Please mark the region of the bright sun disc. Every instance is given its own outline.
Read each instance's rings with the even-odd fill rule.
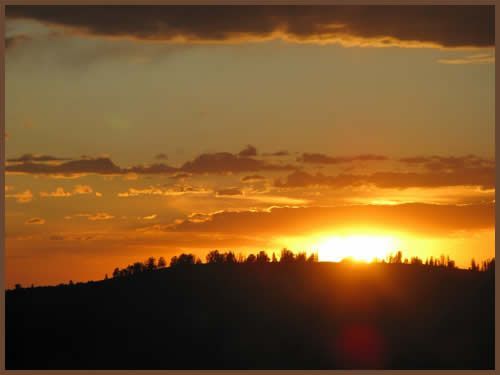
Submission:
[[[374,236],[347,236],[345,237],[331,237],[318,245],[318,257],[320,261],[332,261],[337,262],[346,258],[350,258],[357,261],[370,262],[376,259],[383,259],[389,254],[396,251],[397,246],[396,242],[392,237]]]

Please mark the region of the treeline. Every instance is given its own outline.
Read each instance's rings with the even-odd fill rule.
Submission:
[[[210,251],[206,256],[205,264],[226,264],[249,263],[292,263],[297,262],[310,263],[319,261],[316,252],[309,255],[305,252],[295,253],[285,248],[281,250],[279,261],[273,251],[271,258],[265,251],[261,251],[256,254],[250,254],[246,257],[241,253],[237,255],[233,251],[225,252],[220,252],[217,250]],[[161,256],[156,262],[156,258],[150,256],[146,261],[133,263],[122,269],[116,267],[113,272],[113,277],[123,277],[167,267],[165,259]],[[202,260],[194,254],[185,253],[171,257],[169,266],[173,268],[199,264],[203,264]]]
[[[391,254],[387,256],[386,260],[375,260],[374,263],[406,264],[435,267],[448,268],[453,269],[457,268],[455,261],[448,256],[442,255],[439,258],[431,256],[423,260],[417,256],[403,259],[403,253],[399,251],[394,254]],[[495,258],[489,259],[479,263],[472,257],[468,270],[482,272],[494,271]]]
[[[118,267],[114,269],[113,274],[112,274],[114,278],[119,277],[124,277],[144,272],[148,271],[152,271],[158,269],[166,267],[166,262],[164,258],[160,257],[157,261],[155,257],[149,257],[146,261],[142,262],[136,262],[127,266],[127,267],[122,269],[118,268]]]
[[[206,255],[205,262],[195,255],[190,253],[184,253],[174,256],[170,260],[169,266],[172,268],[204,264],[231,264],[254,263],[258,264],[271,263],[311,263],[318,262],[318,257],[317,253],[312,253],[308,256],[306,252],[300,252],[296,254],[290,250],[285,248],[280,251],[279,260],[274,252],[273,252],[270,258],[266,251],[261,251],[256,254],[250,254],[245,256],[241,253],[237,255],[233,251],[223,252],[216,250],[211,251]],[[403,256],[402,250],[394,254],[390,254],[384,259],[374,259],[373,263],[402,264],[453,269],[457,268],[455,261],[444,255],[435,258],[431,256],[424,260],[416,256],[408,258]],[[116,267],[113,273],[113,278],[124,277],[168,267],[164,257],[157,258],[149,257],[146,261],[133,263],[122,269]],[[468,269],[472,271],[481,272],[494,271],[495,258],[478,263],[473,258]],[[354,262],[353,258],[345,258],[341,262]]]

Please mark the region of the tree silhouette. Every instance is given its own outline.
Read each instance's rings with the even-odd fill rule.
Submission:
[[[236,257],[234,253],[230,251],[224,254],[223,255],[224,263],[234,264],[238,262],[237,261]]]
[[[469,269],[473,271],[479,271],[479,266],[476,262],[474,258],[471,259],[471,264]]]
[[[419,257],[415,256],[411,258],[410,264],[415,265],[422,265],[422,261]]]
[[[162,268],[166,267],[166,262],[164,258],[162,257],[161,256],[158,260],[157,268],[158,266],[158,268]]]
[[[311,253],[307,259],[307,262],[311,263],[316,262],[318,262],[318,254],[316,253]]]
[[[146,270],[151,271],[155,269],[156,269],[156,259],[153,257],[149,257],[144,263]]]
[[[261,251],[257,254],[256,258],[256,262],[259,263],[265,263],[269,262],[269,257],[265,251]]]
[[[245,262],[248,263],[254,263],[256,260],[256,256],[253,254],[249,254],[246,259]]]
[[[282,263],[290,263],[294,262],[295,258],[295,257],[294,253],[286,248],[283,248],[281,252],[280,261]]]
[[[145,269],[145,267],[143,263],[139,262],[135,262],[132,266],[132,270],[131,274],[137,274],[144,271]]]
[[[305,252],[300,252],[296,255],[295,260],[297,262],[306,262],[307,258],[307,256]]]
[[[177,256],[173,256],[171,259],[170,263],[170,267],[193,265],[194,265],[196,261],[196,258],[194,254],[184,254],[184,253]]]
[[[213,250],[208,253],[206,257],[206,262],[210,264],[220,264],[224,263],[224,255],[218,252],[220,251],[217,250]]]

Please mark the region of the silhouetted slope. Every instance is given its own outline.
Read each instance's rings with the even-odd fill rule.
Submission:
[[[207,264],[163,269],[132,276],[79,285],[15,290],[6,293],[6,369],[326,369],[349,368],[435,369],[482,369],[494,367],[494,306],[493,273],[487,273],[393,264],[358,265],[322,263],[300,264],[267,263],[226,265]]]

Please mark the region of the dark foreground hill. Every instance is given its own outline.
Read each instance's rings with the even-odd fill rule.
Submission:
[[[363,265],[320,263],[302,264],[268,263],[227,265],[208,264],[158,270],[129,277],[76,285],[15,290],[6,292],[6,369],[325,369],[358,368],[414,369],[494,369],[494,272],[477,272],[419,266],[387,264]]]

